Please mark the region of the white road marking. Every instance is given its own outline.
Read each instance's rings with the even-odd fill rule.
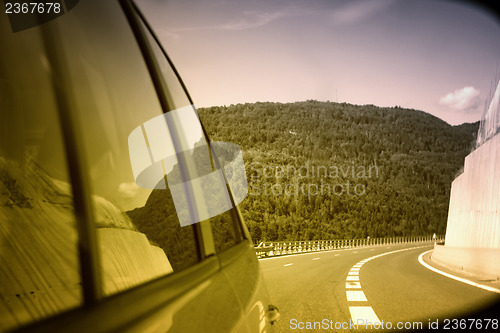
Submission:
[[[361,289],[361,285],[359,281],[359,272],[364,263],[377,258],[390,254],[403,251],[412,250],[417,248],[426,247],[424,246],[417,246],[419,247],[405,248],[384,253],[364,259],[352,266],[346,278],[346,289]],[[372,325],[376,325],[381,323],[371,306],[349,306],[352,321],[360,326]],[[346,290],[346,297],[348,302],[368,302],[367,298],[362,290]],[[419,261],[422,259],[419,256]]]
[[[258,260],[261,261],[271,260],[282,259],[290,259],[290,258],[295,256],[312,255],[316,255],[320,252],[322,253],[343,252],[347,252],[353,250],[350,248],[343,248],[341,249],[336,249],[321,251],[306,252],[290,254],[274,256],[272,257],[259,258]],[[257,247],[255,247],[255,250],[257,251],[260,249]],[[341,254],[335,254],[335,256],[339,256]]]
[[[350,306],[349,309],[351,315],[352,321],[358,325],[363,325],[364,326],[368,324],[372,325],[376,325],[381,323],[379,319],[373,310],[372,307],[368,306]]]
[[[293,265],[293,263],[289,263],[289,264],[282,265],[284,266],[287,267],[285,266],[289,266]]]
[[[361,287],[361,286],[360,282],[346,282],[346,289],[360,289]]]
[[[320,258],[318,256],[317,258],[313,258],[312,260],[319,260]]]
[[[432,250],[428,250],[419,255],[418,259],[419,263],[423,265],[425,267],[437,273],[455,280],[477,287],[482,289],[500,294],[500,289],[495,288],[477,283],[460,277],[458,277],[442,271],[431,266],[423,261],[423,256],[429,252],[434,251]]]
[[[359,290],[347,290],[346,293],[346,297],[348,302],[363,302],[367,301],[367,299],[363,291]]]

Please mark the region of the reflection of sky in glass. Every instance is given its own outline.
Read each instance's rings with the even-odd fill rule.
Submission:
[[[147,168],[151,163],[150,157],[148,153],[148,149],[141,127],[137,127],[130,134],[128,138],[128,142],[130,155],[135,157],[130,159],[132,168],[135,178],[143,170]]]

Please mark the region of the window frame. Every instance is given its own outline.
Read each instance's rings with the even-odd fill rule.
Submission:
[[[186,87],[173,63],[162,46],[153,30],[150,26],[140,10],[134,2],[130,0],[120,0],[120,2],[138,43],[150,74],[164,113],[174,109],[170,104],[166,92],[168,88],[162,76],[162,72],[152,49],[153,46],[149,44],[147,34],[151,35],[157,46],[161,51],[165,59],[174,73],[191,105],[195,105]],[[242,216],[236,204],[227,180],[225,173],[223,172],[224,179],[226,180],[226,188],[228,192],[232,208],[230,212],[232,219],[232,226],[235,237],[236,244],[246,240],[251,240],[251,237],[244,225]],[[215,251],[210,243],[212,237],[205,233],[212,228],[203,225],[204,222],[193,224],[195,230],[195,234],[200,236],[200,252],[201,260],[209,256],[213,255]],[[221,164],[211,147],[209,152],[212,168],[212,170],[221,169]],[[200,121],[201,126],[205,140],[209,146],[211,142],[204,126]],[[190,196],[190,201],[195,201],[194,197],[188,193]],[[191,179],[187,175],[184,179]],[[179,160],[180,165],[184,161]],[[143,26],[148,30],[144,31]],[[189,168],[182,168],[186,170]]]

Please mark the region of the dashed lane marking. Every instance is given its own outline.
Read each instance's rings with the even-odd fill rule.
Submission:
[[[313,258],[312,260],[319,260],[320,258],[318,256],[317,258]]]
[[[348,303],[349,302],[366,302],[367,300],[367,299],[363,291],[359,290],[346,290],[346,295]]]
[[[371,306],[350,306],[349,309],[351,315],[352,321],[360,325],[365,325],[369,323],[372,325],[376,325],[381,323]]]
[[[283,265],[284,267],[293,265],[293,263],[291,263]]]
[[[257,260],[261,261],[274,260],[285,259],[285,258],[289,259],[296,256],[311,255],[316,255],[319,253],[317,252],[326,253],[341,252],[350,254],[353,249],[354,248],[339,248],[341,249],[336,249],[321,251],[306,252],[283,255],[281,255],[270,257],[260,258]],[[334,256],[339,256],[342,255],[338,253]],[[258,250],[258,246],[254,249]],[[372,245],[377,247],[379,247],[376,245]]]
[[[379,254],[360,261],[352,266],[346,277],[346,294],[347,302],[368,302],[367,298],[362,290],[351,290],[354,289],[361,289],[361,284],[359,281],[359,271],[363,265],[371,260],[390,254],[403,251],[412,250],[426,246],[416,246],[418,247],[405,248]],[[352,321],[360,325],[374,325],[381,323],[379,319],[371,306],[349,306]],[[419,258],[420,261],[422,254]],[[426,263],[420,262],[424,264]]]

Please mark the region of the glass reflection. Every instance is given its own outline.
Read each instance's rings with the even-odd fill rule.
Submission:
[[[0,61],[0,331],[12,329],[24,324],[50,316],[82,304],[81,283],[77,250],[77,236],[71,185],[69,181],[59,121],[51,81],[51,71],[41,43],[41,37],[37,28],[12,34],[7,21],[0,18],[0,43],[2,50]]]
[[[161,276],[186,269],[199,261],[199,257],[193,227],[181,228],[170,191],[166,189],[145,188],[138,186],[134,178],[134,170],[143,168],[160,155],[168,153],[168,143],[162,142],[155,147],[150,144],[154,141],[142,134],[146,127],[158,124],[153,122],[145,123],[157,117],[165,117],[162,110],[141,53],[118,3],[105,3],[107,16],[96,16],[96,5],[82,3],[60,20],[64,50],[67,58],[72,60],[68,70],[72,85],[76,88],[74,98],[76,115],[83,134],[84,151],[90,175],[94,216],[97,223],[97,233],[100,250],[104,292],[109,295],[132,287]],[[139,156],[132,165],[129,155],[129,141],[135,142],[132,148]],[[192,139],[187,135],[186,143],[191,145]],[[151,133],[162,133],[162,128]],[[139,139],[142,135],[142,140],[133,140],[134,135]],[[163,181],[162,175],[155,181]]]

